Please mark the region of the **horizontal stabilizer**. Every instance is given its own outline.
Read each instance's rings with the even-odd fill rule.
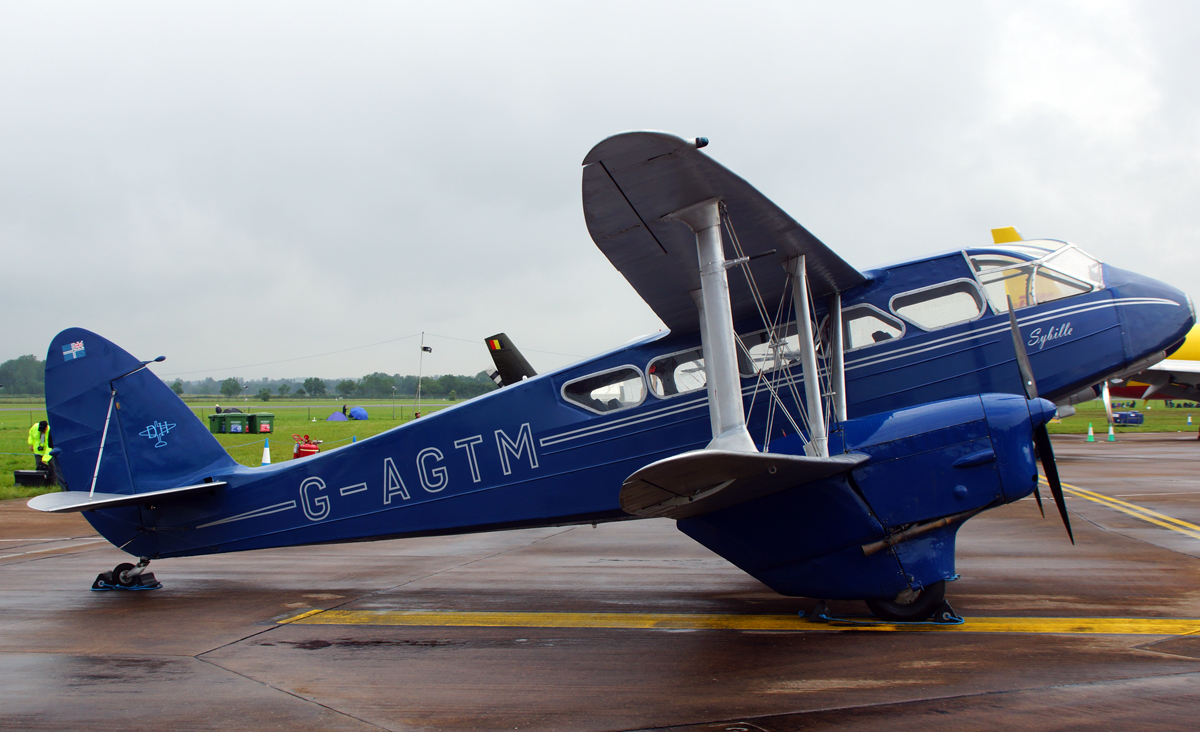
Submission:
[[[58,513],[78,512],[127,506],[152,504],[191,496],[227,485],[223,480],[137,494],[94,493],[90,497],[86,491],[70,491],[44,494],[33,498],[27,503],[29,507],[43,512]]]
[[[707,449],[688,452],[664,459],[640,469],[625,480],[619,496],[621,508],[628,513],[644,518],[657,517],[684,519],[724,508],[851,470],[867,460],[867,455],[853,453],[824,458],[764,453],[749,453]]]
[[[750,184],[702,152],[695,143],[661,132],[628,132],[609,137],[595,146],[584,159],[583,200],[586,225],[595,243],[669,329],[689,333],[698,327],[697,311],[691,292],[701,287],[695,235],[687,226],[663,217],[716,196],[725,204],[760,292],[767,303],[776,303],[790,288],[782,263],[804,254],[813,297],[822,297],[863,283],[866,278]],[[759,315],[754,296],[745,276],[728,277],[733,322]]]

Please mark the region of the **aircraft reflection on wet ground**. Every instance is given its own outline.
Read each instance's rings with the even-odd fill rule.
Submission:
[[[1085,443],[1080,435],[1054,437],[1066,483],[1108,501],[1067,494],[1078,542],[1073,548],[1028,499],[985,513],[961,531],[956,603],[968,620],[962,626],[859,627],[799,619],[813,601],[781,597],[659,520],[259,551],[245,555],[245,571],[231,576],[221,555],[174,561],[171,582],[155,593],[81,593],[75,579],[89,567],[121,557],[77,516],[30,513],[19,501],[0,504],[0,720],[0,727],[28,730],[177,728],[235,730],[282,726],[298,729],[429,729],[628,730],[644,728],[786,730],[880,726],[910,731],[953,720],[953,727],[1053,730],[1068,728],[1191,729],[1200,697],[1200,539],[1146,520],[1157,515],[1200,526],[1200,484],[1194,435],[1125,435],[1117,443]],[[859,603],[834,601],[830,614],[868,621]],[[1108,505],[1113,501],[1142,510],[1142,519]]]

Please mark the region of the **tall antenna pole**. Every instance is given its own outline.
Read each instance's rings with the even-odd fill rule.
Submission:
[[[419,363],[417,387],[416,391],[417,403],[416,414],[420,417],[421,407],[421,386],[423,355],[425,351],[424,342],[424,333],[422,330],[421,337],[421,343],[419,355]]]

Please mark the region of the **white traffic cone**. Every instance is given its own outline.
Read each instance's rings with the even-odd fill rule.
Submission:
[[[265,439],[263,452],[262,459],[262,465],[271,465],[271,459],[269,445],[269,439]]]
[[[1088,431],[1087,436],[1087,442],[1095,442],[1093,427],[1092,423],[1089,423]]]
[[[1114,429],[1112,424],[1110,423],[1108,433],[1108,441],[1111,442],[1115,441]]]

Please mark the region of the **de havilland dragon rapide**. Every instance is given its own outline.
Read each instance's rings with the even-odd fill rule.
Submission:
[[[823,599],[862,599],[882,619],[909,621],[950,613],[944,583],[955,576],[955,535],[964,522],[984,510],[1038,494],[1038,458],[1068,533],[1071,529],[1046,427],[1057,407],[1090,396],[1101,381],[1143,371],[1175,350],[1196,321],[1191,299],[1170,285],[1098,261],[1062,240],[1024,240],[1012,229],[994,229],[992,245],[961,249],[859,272],[748,183],[701,151],[708,143],[657,132],[629,132],[602,140],[583,160],[583,212],[593,240],[668,329],[552,372],[507,374],[502,388],[334,451],[264,467],[240,466],[145,362],[91,331],[70,327],[53,338],[46,361],[46,399],[57,459],[71,490],[36,497],[29,506],[47,512],[79,511],[111,543],[138,559],[101,574],[94,587],[151,587],[150,560],[267,548],[663,517],[677,521],[679,530],[783,595]],[[512,346],[495,339],[493,356]]]

